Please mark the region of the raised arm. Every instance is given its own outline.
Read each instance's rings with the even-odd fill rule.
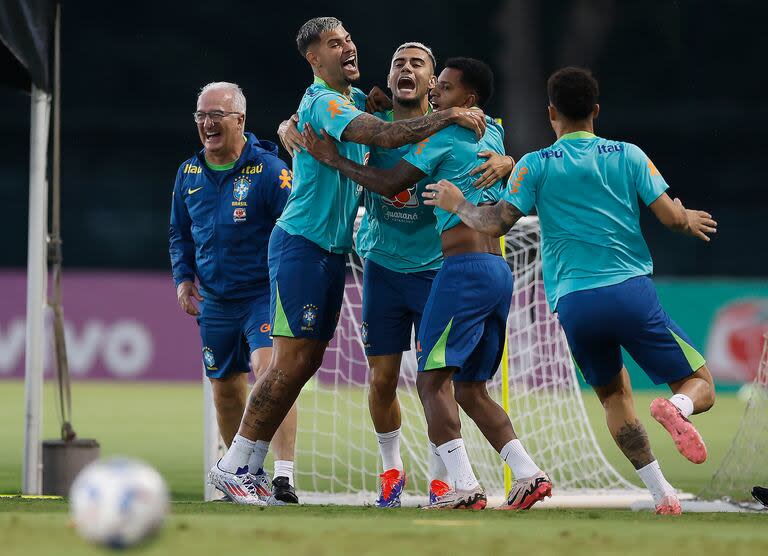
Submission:
[[[341,156],[332,139],[321,129],[322,138],[317,135],[308,123],[303,134],[307,152],[323,164],[337,169],[343,174],[365,188],[386,197],[390,197],[406,189],[424,178],[425,174],[419,169],[405,161],[400,161],[394,168],[384,169],[361,165]]]
[[[304,149],[303,139],[301,133],[298,129],[299,118],[297,114],[293,114],[288,120],[281,122],[278,128],[277,133],[281,143],[284,148],[292,157],[294,156]]]
[[[494,205],[476,206],[466,201],[460,189],[448,180],[441,180],[436,184],[429,184],[425,187],[429,190],[423,193],[426,205],[437,206],[460,217],[466,225],[482,233],[495,237],[499,237],[507,233],[510,229],[523,215],[518,208],[503,199]]]
[[[395,148],[408,144],[418,143],[442,129],[454,123],[474,131],[478,140],[484,135],[486,127],[485,117],[482,111],[477,109],[453,107],[449,109],[437,111],[422,117],[392,122],[386,122],[366,113],[361,113],[346,125],[341,137],[342,140],[386,148]]]
[[[716,233],[717,224],[708,212],[686,209],[678,198],[672,200],[666,192],[648,206],[661,223],[671,230],[707,241],[711,241],[707,234],[712,234]]]

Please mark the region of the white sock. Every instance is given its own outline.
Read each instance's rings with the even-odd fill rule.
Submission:
[[[429,480],[439,480],[451,486],[448,471],[440,455],[437,451],[437,446],[433,443],[429,441]]]
[[[236,434],[228,450],[220,461],[218,466],[222,470],[231,473],[246,472],[240,469],[249,465],[249,458],[250,458],[256,444],[257,443],[238,434]]]
[[[294,466],[294,462],[289,460],[274,460],[274,477],[284,477],[288,478],[289,483],[292,487],[294,484],[293,474]]]
[[[510,468],[515,479],[519,479],[531,477],[542,471],[530,457],[519,439],[514,439],[505,444],[500,453],[501,458],[505,461]]]
[[[660,503],[661,499],[670,495],[675,495],[675,490],[666,480],[663,475],[656,459],[647,465],[637,470],[639,476],[652,495],[655,504]]]
[[[437,447],[437,451],[442,459],[447,470],[452,483],[457,490],[472,490],[480,485],[476,478],[472,469],[464,444],[463,439],[459,438],[445,443]]]
[[[684,417],[688,418],[693,412],[694,404],[690,397],[684,394],[675,394],[668,400],[678,408]]]
[[[400,452],[400,428],[393,431],[385,433],[375,433],[378,439],[379,449],[382,461],[384,471],[395,468],[401,471],[403,470],[403,463]]]
[[[265,459],[269,449],[269,442],[258,440],[255,443],[248,462],[249,472],[255,475],[259,470],[263,470]]]

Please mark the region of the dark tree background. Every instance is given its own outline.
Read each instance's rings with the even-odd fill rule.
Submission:
[[[768,5],[755,1],[708,2],[483,0],[375,4],[315,2],[253,2],[221,0],[213,3],[139,1],[113,8],[97,2],[63,2],[63,155],[62,172],[65,263],[66,267],[167,269],[167,224],[173,179],[178,165],[200,146],[191,116],[198,87],[213,80],[235,81],[244,88],[248,101],[247,127],[261,138],[275,140],[277,123],[294,111],[312,73],[295,48],[294,35],[306,18],[331,14],[343,20],[358,46],[364,90],[377,83],[383,87],[392,51],[401,42],[417,39],[432,46],[439,60],[463,54],[488,60],[496,72],[497,90],[488,112],[504,119],[509,152],[516,157],[554,141],[546,119],[546,75],[564,64],[591,66],[602,86],[599,135],[638,143],[652,158],[677,195],[691,207],[708,209],[720,222],[720,232],[710,245],[671,235],[647,217],[643,222],[659,275],[759,276],[768,274],[766,216],[765,130],[768,125],[765,61],[768,44],[763,27]],[[16,90],[0,89],[0,200],[3,210],[1,267],[23,267],[26,263],[29,98]]]

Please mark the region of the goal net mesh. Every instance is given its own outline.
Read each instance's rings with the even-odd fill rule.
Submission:
[[[502,406],[506,405],[516,431],[534,460],[550,474],[558,493],[636,493],[638,489],[622,477],[606,460],[597,443],[587,418],[574,368],[564,336],[555,316],[549,312],[542,283],[539,227],[537,218],[526,218],[505,236],[506,258],[514,273],[514,296],[508,320],[508,388],[503,388],[504,373],[500,369],[489,384],[490,393]],[[304,389],[299,400],[299,430],[296,446],[296,484],[301,494],[315,500],[372,502],[376,495],[378,474],[382,472],[377,444],[367,405],[369,373],[360,336],[362,281],[360,260],[351,254],[348,261],[345,297],[336,334],[327,351],[322,368]],[[415,387],[417,367],[413,349],[404,354],[398,391],[402,417],[401,450],[408,478],[406,494],[424,497],[428,486],[428,442],[423,412]],[[462,412],[462,434],[476,475],[491,496],[504,496],[503,462],[471,421]],[[503,404],[503,394],[507,391],[508,404]]]
[[[730,448],[708,486],[699,496],[705,499],[725,499],[737,502],[751,501],[750,493],[753,486],[758,485],[765,486],[768,481],[768,401],[768,334],[765,334],[762,353],[757,374],[752,384],[747,388],[749,395],[744,415]]]

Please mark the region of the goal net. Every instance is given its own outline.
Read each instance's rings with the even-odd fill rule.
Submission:
[[[750,494],[753,485],[767,486],[768,482],[768,425],[768,333],[764,338],[763,350],[757,374],[752,384],[747,387],[749,396],[744,415],[739,428],[726,455],[708,487],[700,494],[701,498],[710,500],[719,499],[736,502],[752,501]]]
[[[564,336],[555,316],[549,312],[542,283],[538,218],[525,218],[505,237],[506,257],[514,273],[514,295],[508,321],[508,357],[489,385],[490,393],[509,413],[516,431],[535,461],[551,475],[559,499],[565,494],[595,496],[617,495],[625,500],[642,498],[644,493],[621,476],[605,459],[595,439],[587,418],[574,368]],[[349,258],[344,303],[335,337],[328,349],[322,368],[304,390],[299,400],[299,430],[296,447],[296,484],[303,501],[334,503],[371,503],[375,500],[380,463],[377,444],[367,405],[369,371],[360,338],[362,271],[359,259],[352,254]],[[428,443],[425,420],[415,387],[417,367],[414,349],[404,354],[398,391],[402,417],[401,449],[408,478],[407,493],[410,503],[424,503],[428,486]],[[505,496],[504,463],[470,420],[462,413],[462,432],[475,472],[491,498]]]

